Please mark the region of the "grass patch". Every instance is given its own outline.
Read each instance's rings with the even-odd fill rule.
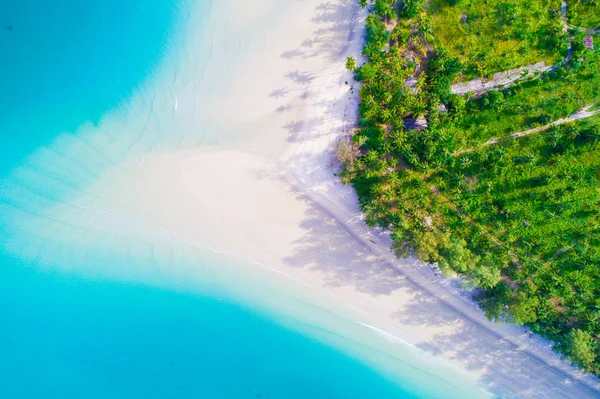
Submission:
[[[596,0],[568,0],[568,6],[569,4],[567,15],[569,21],[569,25],[575,27],[587,29],[600,29],[600,1]]]
[[[501,91],[491,92],[479,99],[471,101],[467,104],[466,111],[460,117],[447,120],[441,127],[455,137],[457,149],[470,148],[484,143],[494,137],[501,137],[547,124],[553,121],[570,116],[587,105],[600,105],[600,58],[583,63],[578,68],[562,67],[548,74],[543,78],[526,81]]]
[[[561,0],[533,0],[525,2],[518,0],[489,0],[485,1],[471,0],[430,0],[428,7],[428,15],[430,16],[436,42],[448,49],[451,56],[459,57],[466,67],[461,79],[468,80],[478,77],[489,77],[494,73],[543,61],[550,65],[558,63],[566,54],[565,40],[561,24]]]

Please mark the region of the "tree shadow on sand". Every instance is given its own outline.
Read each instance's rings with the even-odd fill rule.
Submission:
[[[426,292],[422,292],[418,295],[414,295],[409,303],[401,304],[394,318],[403,324],[433,327],[447,326],[450,332],[436,333],[430,341],[416,345],[421,349],[436,355],[442,353],[464,365],[466,370],[482,375],[480,380],[490,391],[503,397],[550,398],[591,398],[598,397],[598,391],[583,381],[574,380],[562,367],[570,367],[556,358],[553,362],[544,356],[543,349],[535,348],[539,343],[531,341],[530,335],[524,330],[516,337],[509,335],[505,338],[498,329],[490,329],[489,325],[494,323],[488,321],[480,314],[468,314]],[[520,330],[512,325],[510,328],[516,336]],[[508,328],[497,324],[493,327]],[[440,312],[440,306],[444,311]]]
[[[359,241],[380,241],[376,236],[366,233],[358,238],[346,229],[337,218],[318,205],[310,202],[301,226],[304,231],[303,237],[294,243],[295,251],[284,260],[289,266],[316,271],[324,275],[326,284],[335,287],[346,286],[373,297],[390,295],[399,289],[405,292],[406,303],[397,303],[397,310],[390,315],[399,325],[431,328],[434,333],[417,345],[421,350],[456,361],[467,370],[481,376],[477,380],[492,393],[507,398],[589,398],[598,397],[598,391],[583,381],[578,381],[561,369],[565,364],[557,360],[554,364],[538,352],[527,348],[529,338],[523,337],[504,339],[501,331],[490,327],[491,323],[479,312],[465,311],[459,300],[432,282],[427,282],[427,276],[415,277],[416,271],[409,260],[392,265]]]
[[[311,36],[298,43],[296,47],[282,53],[281,57],[292,62],[298,58],[308,58],[318,56],[331,63],[342,63],[349,54],[349,49],[358,35],[362,35],[363,31],[357,31],[360,8],[355,0],[333,0],[327,2],[323,2],[315,8],[315,14],[311,21],[315,28]],[[306,106],[317,107],[327,110],[339,105],[338,102],[320,103],[310,101],[318,101],[318,93],[331,87],[317,86],[317,80],[327,80],[328,75],[339,75],[340,71],[336,69],[332,74],[324,70],[312,71],[303,71],[295,68],[286,73],[285,77],[290,81],[291,87],[274,89],[268,96],[272,98],[282,98],[286,95],[286,102],[276,106],[275,110],[280,113],[299,107],[298,103],[302,103]],[[314,122],[309,118],[305,121],[291,120],[285,123],[283,127],[289,132],[288,141],[298,141],[303,138],[297,135],[300,130],[315,132],[310,125]],[[334,118],[338,118],[335,122],[340,125],[346,122],[336,116],[337,112],[324,112]],[[307,127],[300,129],[297,125],[306,123]],[[340,81],[329,84],[332,87],[339,85]],[[347,125],[348,131],[353,123],[353,119]],[[300,93],[292,98],[287,94]]]
[[[404,278],[388,265],[380,261],[379,257],[373,254],[366,248],[356,244],[334,219],[315,206],[311,206],[308,210],[300,227],[307,232],[301,239],[294,243],[297,249],[291,256],[286,258],[285,262],[292,267],[305,268],[322,272],[326,275],[327,284],[333,286],[351,286],[360,292],[376,295],[386,295],[402,287]]]
[[[286,77],[287,78],[291,80],[295,83],[301,85],[307,85],[311,83],[315,80],[316,77],[312,74],[307,72],[301,72],[297,70],[290,72],[285,75]]]
[[[427,281],[428,275],[415,270],[409,261],[391,264],[372,252],[364,242],[377,239],[370,235],[358,237],[345,228],[346,222],[342,223],[320,206],[308,201],[311,205],[301,226],[305,233],[295,244],[295,251],[284,260],[290,266],[318,271],[324,275],[328,285],[337,287],[346,286],[373,297],[391,295],[401,289],[408,303],[398,303],[396,312],[390,315],[402,325],[436,327],[434,335],[418,345],[422,350],[455,360],[480,376],[480,382],[492,392],[505,397],[560,398],[579,398],[598,397],[598,392],[581,382],[574,380],[560,368],[549,363],[532,351],[519,347],[527,341],[505,342],[481,313],[472,311],[467,304],[457,304],[458,299],[435,283]],[[291,142],[309,141],[323,135],[350,131],[354,127],[356,115],[347,115],[339,111],[340,101],[324,101],[319,97],[321,89],[315,86],[323,81],[338,87],[344,84],[344,79],[331,83],[326,71],[303,71],[293,68],[285,75],[293,86],[284,89],[289,95],[279,107],[287,111],[299,102],[312,107],[322,107],[324,117],[309,116],[303,119],[295,115],[282,125]],[[356,0],[332,0],[321,3],[315,10],[313,35],[282,54],[282,58],[293,61],[299,58],[316,55],[343,68],[343,62],[363,31],[357,31],[360,10]],[[299,153],[294,160],[300,168],[314,167],[314,158],[320,155]],[[312,93],[304,99],[294,93],[305,93],[308,89]]]
[[[285,88],[279,88],[281,89],[276,89],[272,91],[269,95],[269,97],[274,98],[281,98],[285,97],[288,93],[288,90]]]

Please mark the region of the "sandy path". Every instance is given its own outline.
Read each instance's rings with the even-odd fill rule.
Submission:
[[[550,71],[570,60],[572,56],[572,39],[569,38],[569,47],[567,56],[564,61],[556,65],[547,66],[545,62],[540,62],[509,70],[505,72],[499,72],[494,74],[492,79],[488,80],[484,78],[477,78],[467,82],[460,82],[452,85],[451,90],[453,94],[463,95],[469,92],[480,95],[489,91],[512,85],[525,77],[530,77],[536,74]],[[566,17],[567,9],[567,0],[562,0],[561,7],[561,24],[563,27],[563,32],[567,34],[568,26]]]
[[[600,113],[600,110],[589,111],[592,105],[588,105],[575,113],[568,117],[559,119],[548,124],[520,132],[514,133],[510,135],[498,138],[493,138],[484,143],[483,146],[487,146],[510,140],[516,139],[547,130],[552,127],[588,118]],[[475,148],[471,148],[459,151],[454,154],[456,156],[465,153],[471,152],[475,150]]]
[[[525,77],[529,76],[533,76],[537,73],[542,73],[554,69],[556,66],[549,66],[544,62],[540,62],[535,64],[509,70],[505,72],[500,72],[493,75],[492,79],[488,80],[484,78],[477,78],[470,81],[453,84],[451,88],[452,93],[460,95],[463,95],[469,92],[476,94],[482,94],[486,92],[511,85]]]
[[[546,130],[552,127],[571,122],[579,120],[588,118],[600,113],[600,110],[589,111],[590,105],[583,108],[572,115],[568,117],[557,120],[549,124],[535,128],[530,129],[522,132],[515,133],[505,137],[499,138],[494,138],[485,143],[484,145],[490,145],[505,141],[523,137]]]

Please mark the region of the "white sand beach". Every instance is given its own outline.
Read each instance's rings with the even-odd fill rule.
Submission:
[[[365,13],[354,0],[252,1],[230,0],[216,3],[213,13],[228,16],[231,31],[223,33],[223,42],[215,44],[211,57],[219,60],[218,51],[229,52],[220,59],[234,60],[232,65],[209,61],[199,79],[197,57],[192,51],[202,43],[203,32],[184,33],[185,49],[179,56],[181,69],[167,94],[153,87],[152,112],[146,119],[147,105],[131,105],[123,111],[139,117],[132,132],[144,131],[149,140],[108,132],[124,119],[108,117],[103,126],[62,139],[32,158],[30,166],[17,171],[20,180],[39,187],[38,198],[44,190],[40,172],[60,180],[73,165],[87,165],[92,172],[81,172],[81,181],[67,181],[61,201],[48,199],[34,203],[36,214],[14,193],[14,209],[0,204],[0,211],[20,222],[19,231],[36,233],[28,246],[23,246],[17,232],[5,244],[23,257],[53,259],[39,247],[83,253],[103,236],[104,252],[113,251],[117,242],[165,242],[183,255],[196,245],[247,261],[247,274],[273,272],[275,283],[298,287],[330,302],[317,305],[340,312],[360,325],[366,335],[394,337],[421,350],[418,354],[435,356],[465,372],[490,393],[506,398],[591,398],[600,396],[600,383],[559,359],[542,340],[530,337],[522,328],[490,323],[476,307],[450,283],[413,259],[394,259],[386,235],[368,230],[362,221],[355,194],[335,178],[332,151],[338,139],[350,133],[357,115],[357,85],[343,66],[347,55],[360,56]],[[196,132],[200,125],[214,127],[222,132],[206,145],[196,144]],[[164,125],[186,132],[162,141]],[[243,47],[245,35],[262,35],[252,48]],[[211,100],[203,104],[197,95],[209,90]],[[146,250],[127,248],[128,256],[137,256]],[[168,72],[156,76],[159,82],[171,79]],[[66,187],[85,186],[84,195]],[[115,148],[114,155],[98,155],[100,147],[105,154]]]

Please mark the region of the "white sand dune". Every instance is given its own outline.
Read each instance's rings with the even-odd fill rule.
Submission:
[[[70,255],[75,269],[97,254],[116,259],[124,255],[161,267],[176,264],[182,259],[193,266],[191,252],[200,247],[236,255],[247,261],[247,274],[267,269],[288,277],[276,283],[302,286],[332,303],[326,307],[339,310],[373,336],[396,338],[420,349],[417,356],[427,357],[428,352],[471,374],[486,390],[506,398],[590,398],[600,396],[598,380],[582,375],[520,329],[491,323],[462,296],[413,259],[397,260],[391,255],[386,237],[369,231],[362,222],[354,192],[337,181],[330,166],[332,145],[354,125],[357,101],[350,75],[342,69],[346,56],[360,54],[364,14],[354,0],[254,1],[249,4],[241,0],[215,3],[213,14],[228,16],[229,24],[181,36],[184,43],[178,64],[157,75],[157,86],[141,90],[140,97],[114,117],[108,116],[101,126],[67,136],[37,154],[2,185],[0,207],[5,246],[21,256],[52,264]],[[215,45],[203,43],[204,34],[214,28]],[[209,61],[200,66],[205,57],[232,62]],[[250,49],[244,46],[245,37],[252,37]],[[105,271],[117,275],[121,270]]]

